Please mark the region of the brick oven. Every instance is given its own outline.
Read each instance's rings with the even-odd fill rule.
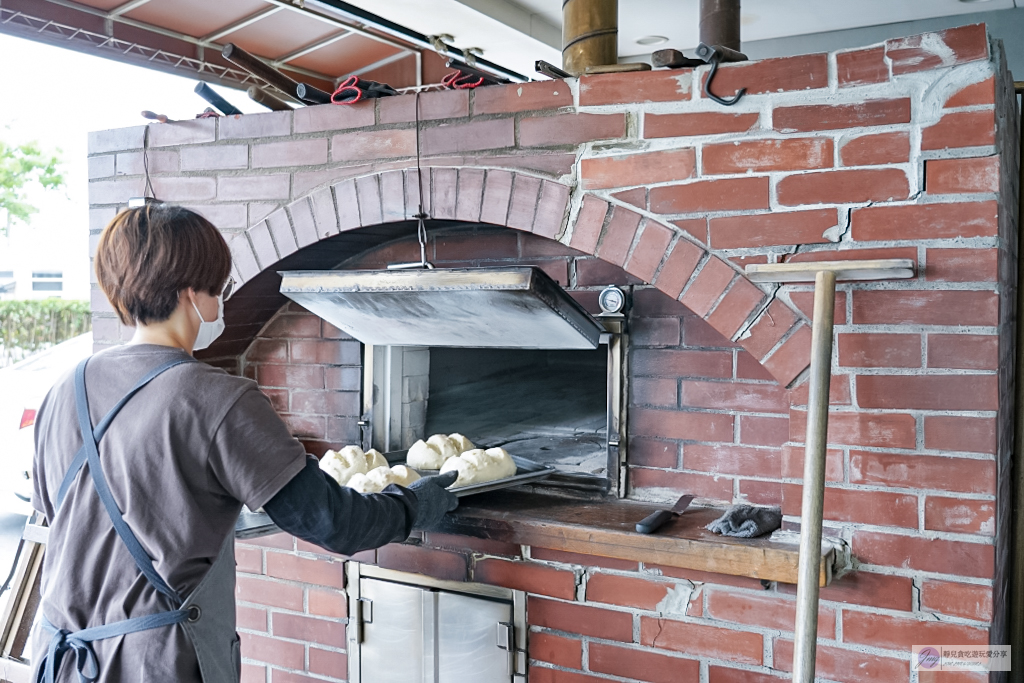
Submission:
[[[406,95],[355,104],[144,126],[94,133],[89,148],[92,235],[145,186],[140,160],[146,148],[156,196],[197,209],[222,229],[234,256],[234,278],[245,285],[226,307],[227,330],[204,359],[256,380],[298,438],[314,453],[362,440],[373,379],[363,345],[280,294],[280,271],[380,268],[421,257],[414,218],[421,204],[428,214],[427,257],[437,268],[537,266],[595,316],[599,291],[617,285],[629,298],[622,339],[621,471],[616,491],[541,485],[467,498],[443,529],[352,558],[336,556],[281,533],[238,543],[238,612],[246,683],[359,679],[364,580],[384,579],[507,602],[511,668],[532,683],[784,681],[792,667],[797,550],[810,345],[811,287],[756,285],[743,276],[746,264],[872,258],[911,258],[918,275],[900,282],[840,283],[837,294],[817,668],[819,677],[846,682],[935,680],[911,670],[911,645],[1007,643],[1009,569],[1018,152],[1016,99],[1000,46],[977,24],[848,51],[722,65],[714,79],[717,95],[748,89],[738,105],[725,108],[705,97],[706,68],[611,74],[418,95],[422,175],[417,173],[417,95]],[[393,398],[410,436],[430,422],[430,366],[457,365],[460,358],[403,347],[404,389]],[[787,522],[771,540],[726,540],[702,529],[728,503],[781,504]],[[634,521],[689,491],[700,506],[650,538],[630,532]],[[97,348],[129,339],[97,288],[92,303]],[[985,674],[963,674],[957,681],[987,681]]]

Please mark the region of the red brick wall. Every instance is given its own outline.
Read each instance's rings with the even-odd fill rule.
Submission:
[[[630,319],[630,358],[629,460],[633,497],[663,499],[668,491],[687,490],[712,501],[746,500],[766,504],[782,504],[784,470],[794,454],[782,447],[789,437],[789,393],[745,350],[728,340],[690,310],[620,268],[547,239],[511,230],[484,227],[446,230],[431,235],[427,256],[439,267],[522,264],[538,265],[593,313],[598,314],[597,293],[610,283],[634,289]],[[337,329],[293,304],[288,304],[267,324],[243,358],[244,374],[257,380],[294,432],[314,453],[358,442],[359,343],[344,339]],[[420,252],[416,239],[409,238],[384,244],[340,265],[344,268],[384,268],[388,262],[417,260]]]
[[[151,126],[153,183],[162,198],[188,204],[212,218],[228,238],[242,290],[227,309],[229,331],[207,357],[255,373],[297,434],[317,449],[352,438],[358,346],[297,309],[282,310],[274,271],[294,267],[332,267],[397,237],[387,226],[410,218],[422,203],[434,219],[502,226],[493,236],[437,236],[435,259],[465,263],[481,253],[540,264],[592,305],[593,288],[617,280],[637,282],[630,438],[633,496],[665,500],[693,488],[709,499],[781,502],[791,528],[799,515],[809,342],[810,286],[756,287],[740,274],[746,263],[876,257],[913,258],[920,272],[911,281],[839,285],[825,513],[827,533],[850,546],[858,570],[823,590],[819,672],[837,681],[909,680],[909,645],[1000,642],[1003,638],[1011,415],[1012,304],[1015,278],[1016,136],[1009,77],[981,27],[976,25],[855,50],[724,66],[714,82],[720,95],[747,86],[747,98],[727,111],[707,99],[701,85],[707,69],[615,75],[423,95],[420,104],[425,169],[421,202],[415,174],[414,97],[390,98],[364,104]],[[480,546],[470,539],[428,537],[425,548],[389,546],[374,555],[385,566],[518,587],[531,592],[533,680],[589,683],[617,675],[638,680],[771,681],[790,668],[792,588],[732,578],[530,551]],[[338,598],[339,586],[315,593],[330,563],[285,539],[278,548],[239,547],[249,559],[243,574],[267,574],[303,602],[241,601],[257,618],[246,622],[247,680],[319,680],[322,657],[339,657],[339,643],[310,645],[296,618]],[[144,184],[137,167],[143,127],[94,134],[90,141],[93,234]],[[93,305],[97,346],[122,342],[125,337],[98,291]],[[696,588],[685,614],[662,594],[672,584]],[[261,633],[292,654],[278,661]]]

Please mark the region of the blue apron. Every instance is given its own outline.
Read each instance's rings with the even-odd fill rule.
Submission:
[[[46,654],[36,669],[35,683],[55,683],[64,655],[70,652],[74,653],[80,683],[92,683],[99,679],[100,667],[91,642],[181,624],[189,636],[197,655],[203,683],[237,683],[240,679],[240,651],[235,626],[234,586],[235,582],[234,535],[229,533],[216,560],[195,590],[185,600],[166,583],[153,566],[153,561],[126,523],[112,495],[100,463],[98,444],[118,413],[135,394],[162,373],[178,365],[194,361],[190,358],[170,361],[150,371],[113,407],[94,429],[90,419],[85,383],[86,358],[77,366],[75,377],[76,407],[83,444],[70,465],[58,491],[56,506],[57,514],[70,487],[85,464],[115,530],[131,554],[140,571],[154,588],[168,599],[172,609],[160,613],[137,617],[73,632],[53,625],[41,612],[41,626],[51,636]]]

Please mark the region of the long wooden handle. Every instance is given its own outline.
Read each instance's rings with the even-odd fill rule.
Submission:
[[[248,96],[254,101],[264,106],[273,111],[284,111],[293,109],[287,103],[257,86],[250,86],[247,91]]]
[[[222,57],[252,74],[260,78],[291,97],[297,97],[296,90],[298,83],[265,63],[258,58],[232,43],[227,43],[222,50]]]
[[[206,83],[201,81],[197,85],[194,92],[201,97],[211,105],[220,111],[223,115],[238,115],[243,113],[231,104],[214,90]]]
[[[305,102],[315,104],[326,104],[331,103],[331,93],[326,92],[308,84],[304,83],[297,84],[295,92],[299,99]]]

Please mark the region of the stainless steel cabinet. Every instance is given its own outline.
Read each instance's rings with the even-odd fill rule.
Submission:
[[[386,574],[386,579],[359,574],[359,565],[349,568],[349,587],[352,617],[349,625],[350,681],[360,683],[522,683],[526,681],[525,616],[521,597],[506,589],[435,581],[428,578],[362,566],[363,573]],[[429,585],[410,585],[407,581],[416,581]]]

